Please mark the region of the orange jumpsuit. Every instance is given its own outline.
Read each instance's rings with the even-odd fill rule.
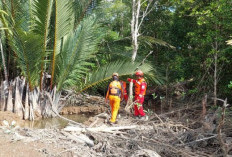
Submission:
[[[111,117],[110,122],[115,123],[119,108],[120,108],[120,102],[123,95],[123,88],[120,82],[118,81],[112,81],[109,85],[107,92],[106,99],[107,100],[109,98],[111,109]]]
[[[123,86],[123,97],[126,103],[128,101],[128,97],[126,87],[126,82],[124,81],[120,81]]]
[[[144,94],[145,96],[146,92],[147,85],[144,78],[141,78],[137,80],[134,80],[129,78],[128,81],[132,81],[134,83],[135,89],[134,88],[135,92],[134,90],[135,94],[134,101],[138,102],[134,105],[134,114],[135,116],[139,116],[139,115],[143,117],[144,115],[145,117],[145,112],[143,110]]]

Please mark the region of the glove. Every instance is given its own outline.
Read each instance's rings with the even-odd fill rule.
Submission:
[[[130,82],[133,82],[133,79],[130,78],[126,79]]]
[[[108,99],[105,99],[105,103],[108,104]]]

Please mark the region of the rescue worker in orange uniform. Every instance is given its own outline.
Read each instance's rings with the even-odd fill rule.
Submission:
[[[123,97],[126,104],[128,99],[128,98],[126,86],[126,82],[124,81],[120,81],[123,86]]]
[[[144,119],[144,120],[148,118],[145,113],[143,109],[144,96],[146,93],[147,84],[144,78],[143,77],[144,74],[143,73],[141,70],[139,70],[135,72],[136,80],[129,78],[128,79],[129,82],[133,82],[134,84],[134,91],[135,95],[134,97],[134,101],[136,101],[135,105],[134,106],[134,116],[137,118]]]
[[[106,100],[106,103],[109,98],[111,109],[111,117],[110,121],[111,123],[115,123],[116,122],[116,118],[120,107],[120,103],[122,99],[123,101],[123,87],[119,80],[118,75],[118,73],[113,73],[112,77],[113,81],[109,84],[107,92],[105,102]]]

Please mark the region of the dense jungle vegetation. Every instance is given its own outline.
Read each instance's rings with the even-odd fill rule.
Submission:
[[[139,18],[141,22],[139,26],[138,37],[138,52],[134,61],[131,61],[132,52],[134,48],[132,44],[131,31],[132,7],[132,1],[124,0],[75,0],[71,1],[51,0],[8,0],[10,1],[1,0],[0,4],[1,8],[0,16],[1,38],[2,47],[1,51],[2,55],[1,60],[1,80],[11,80],[18,76],[24,76],[29,84],[30,91],[37,87],[45,90],[52,89],[55,85],[58,90],[73,88],[77,91],[82,91],[91,88],[94,94],[101,93],[105,87],[107,81],[113,72],[117,71],[123,79],[132,74],[138,68],[142,69],[151,89],[159,85],[171,85],[185,81],[189,81],[187,85],[187,90],[181,93],[183,95],[187,97],[194,94],[202,97],[206,93],[212,97],[227,98],[231,101],[231,83],[232,79],[231,66],[232,49],[230,39],[232,32],[232,10],[231,12],[232,2],[228,0],[205,1],[197,0],[191,0],[181,1],[177,0],[145,1],[141,1],[140,15]],[[149,11],[144,18],[142,13],[146,12],[146,8]]]
[[[5,143],[7,136],[9,147],[6,143],[0,147],[0,155],[4,151],[3,156],[9,156],[12,147],[12,153],[17,152],[15,143],[27,150],[24,144],[28,141],[30,146],[36,147],[36,151],[48,156],[157,156],[227,156],[232,154],[232,106],[232,0],[227,0],[0,0],[0,132],[0,143]],[[148,116],[137,117],[132,114],[132,108],[137,102],[118,103],[120,107],[117,123],[109,123],[110,107],[104,99],[107,86],[114,72],[119,73],[120,80],[126,80],[134,77],[134,72],[138,69],[142,70],[148,86],[145,97],[144,110]],[[48,118],[57,116],[72,124],[62,129],[27,129],[15,127],[16,119],[33,121],[40,118]],[[91,117],[82,124],[61,116],[62,112],[69,114],[86,114],[91,109],[99,113],[90,112]],[[32,142],[44,142],[44,148],[40,150]],[[55,152],[48,154],[49,150],[49,146],[55,147]],[[9,117],[9,123],[5,117]]]

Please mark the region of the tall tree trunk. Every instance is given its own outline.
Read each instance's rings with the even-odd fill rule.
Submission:
[[[137,0],[133,0],[132,3],[132,14],[131,25],[131,29],[132,45],[132,50],[133,48],[132,55],[132,62],[134,62],[137,54],[138,45],[137,40],[136,36],[137,38],[135,23],[136,25],[136,4]],[[132,101],[133,97],[133,84],[131,81],[129,84],[129,93],[128,93],[129,95],[126,107],[124,108],[127,108],[131,103],[132,105],[133,99]]]
[[[141,1],[139,0],[133,0],[132,13],[131,27],[132,43],[133,52],[132,53],[132,62],[134,62],[136,58],[137,54],[139,44],[138,46],[139,27],[139,16],[141,4],[140,5]]]
[[[131,28],[132,46],[132,56],[131,61],[134,62],[136,58],[138,49],[139,47],[138,40],[139,34],[139,30],[142,23],[144,19],[144,18],[147,14],[149,12],[148,9],[150,5],[153,0],[151,0],[148,4],[146,9],[142,16],[141,20],[139,20],[140,14],[141,4],[141,0],[132,0],[132,11]],[[132,105],[133,99],[132,101],[133,95],[133,84],[134,83],[130,82],[129,87],[129,98],[127,102],[126,109],[131,103]]]

